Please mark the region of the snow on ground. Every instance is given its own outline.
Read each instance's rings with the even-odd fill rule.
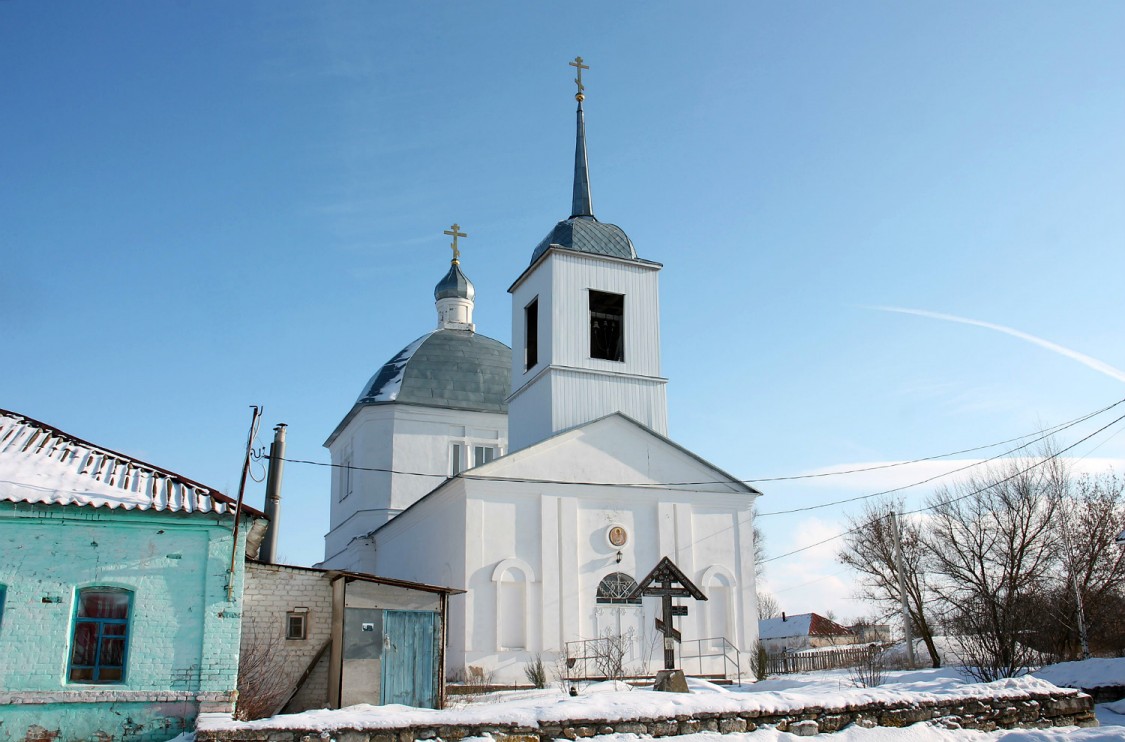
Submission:
[[[454,707],[439,711],[406,707],[361,705],[333,711],[321,710],[246,723],[233,722],[217,714],[200,718],[208,728],[276,729],[285,727],[324,731],[345,728],[377,729],[404,726],[509,723],[533,726],[539,723],[556,723],[572,719],[596,719],[617,720],[655,715],[689,714],[694,712],[756,709],[769,714],[809,705],[828,706],[870,701],[935,700],[984,691],[996,697],[1019,694],[1029,690],[1052,690],[1047,681],[1030,676],[983,684],[967,684],[953,668],[887,672],[887,683],[877,688],[856,688],[846,670],[790,675],[728,688],[690,679],[691,694],[659,693],[618,683],[600,683],[582,687],[579,697],[571,698],[557,689],[511,691],[486,694],[470,699],[453,698]],[[824,739],[836,742],[1034,742],[1111,740],[1125,742],[1125,726],[1107,726],[1097,729],[1064,728],[1044,730],[1018,730],[989,733],[966,730],[950,730],[922,723],[903,729],[878,728],[864,729],[853,726]],[[797,736],[772,729],[761,729],[751,733],[726,735],[722,742],[766,742],[796,740]],[[1125,724],[1125,709],[1116,704],[1105,704],[1097,710],[1103,724]],[[637,735],[619,734],[593,738],[592,742],[635,742]],[[678,737],[675,742],[716,742],[717,735],[710,733]]]
[[[1047,666],[1031,674],[1061,687],[1084,688],[1093,688],[1111,686],[1125,686],[1125,658],[1092,658],[1086,660],[1060,663]]]

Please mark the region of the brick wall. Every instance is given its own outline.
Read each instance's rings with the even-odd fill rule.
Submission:
[[[99,733],[139,740],[161,738],[162,730],[192,722],[199,711],[229,711],[236,684],[241,609],[240,574],[230,603],[226,591],[233,539],[231,516],[115,510],[104,508],[0,503],[0,583],[7,589],[0,632],[0,703],[6,704],[0,740],[25,738],[25,720],[69,739],[85,739]],[[95,586],[126,588],[132,592],[125,680],[111,684],[70,683],[68,673],[77,590]],[[244,565],[240,548],[235,567]]]
[[[330,638],[332,614],[332,590],[327,574],[321,571],[281,565],[249,563],[247,567],[247,582],[245,587],[242,643],[244,694],[247,674],[255,672],[255,667],[248,667],[245,658],[256,656],[252,646],[269,647],[269,662],[264,668],[286,691],[278,702],[279,708],[297,689],[296,685]],[[327,651],[320,662],[325,666],[310,676],[307,683],[286,707],[287,712],[327,706]],[[299,640],[285,639],[286,615],[297,609],[306,609],[307,639]]]

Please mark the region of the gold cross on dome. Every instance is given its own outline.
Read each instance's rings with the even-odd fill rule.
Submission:
[[[447,230],[443,231],[443,234],[452,236],[453,240],[451,247],[453,254],[452,263],[459,264],[459,260],[460,252],[458,246],[458,237],[468,237],[467,233],[460,232],[460,227],[456,222],[451,226],[451,230]]]
[[[584,98],[584,86],[582,82],[582,69],[590,69],[589,65],[584,65],[582,57],[576,56],[575,60],[569,63],[569,66],[575,67],[577,70],[577,76],[575,80],[577,87],[576,99],[581,102]]]

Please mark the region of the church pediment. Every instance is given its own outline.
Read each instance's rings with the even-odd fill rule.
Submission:
[[[758,491],[715,466],[696,454],[620,413],[615,413],[566,431],[466,473],[466,481],[504,479],[538,482],[621,485],[636,487],[664,486],[669,489],[759,495]]]

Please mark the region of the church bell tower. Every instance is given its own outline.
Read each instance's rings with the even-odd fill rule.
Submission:
[[[593,214],[584,123],[582,71],[588,68],[579,57],[569,64],[577,68],[577,128],[571,216],[559,222],[534,250],[530,265],[508,290],[512,297],[512,393],[509,399],[509,444],[512,451],[540,442],[556,433],[618,411],[661,434],[667,435],[666,379],[660,376],[658,273],[662,265],[639,258],[631,241],[620,227],[597,220]]]

